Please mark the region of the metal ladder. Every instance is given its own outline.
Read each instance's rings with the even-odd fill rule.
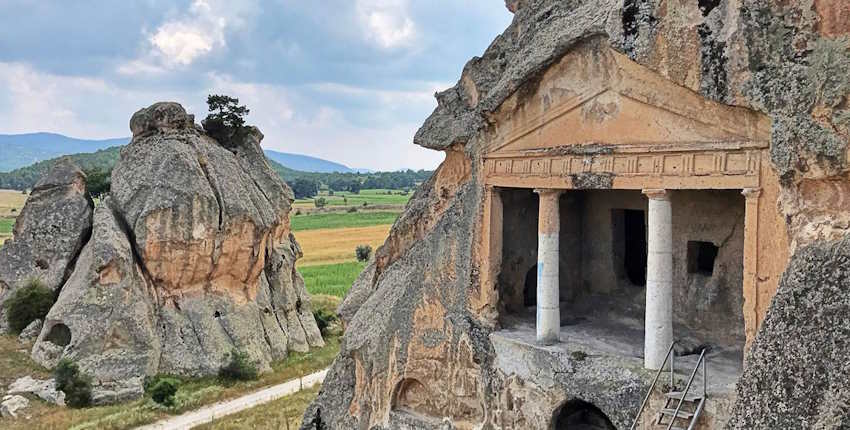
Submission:
[[[675,385],[674,348],[677,342],[673,341],[661,367],[657,372],[634,420],[630,430],[634,430],[637,426],[641,415],[647,404],[668,361],[669,361],[670,384],[671,390],[665,394],[666,402],[653,421],[654,425],[658,427],[664,426],[668,430],[692,430],[696,424],[704,407],[707,395],[706,348],[702,349],[698,360],[683,391],[677,391]],[[692,393],[691,390],[695,377],[702,367],[702,393]],[[687,427],[675,426],[677,421],[687,423]],[[687,409],[683,408],[687,404]]]

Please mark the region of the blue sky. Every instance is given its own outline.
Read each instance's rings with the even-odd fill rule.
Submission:
[[[496,35],[502,32],[512,17],[501,0],[138,0],[132,1],[0,0],[0,133],[51,131],[84,139],[129,136],[128,121],[133,112],[158,100],[180,101],[199,121],[206,113],[205,98],[208,93],[226,93],[237,97],[252,110],[248,120],[265,132],[265,148],[323,157],[352,166],[386,170],[402,168],[434,168],[442,159],[442,154],[413,146],[412,135],[436,105],[432,93],[453,86],[468,58],[482,53]]]

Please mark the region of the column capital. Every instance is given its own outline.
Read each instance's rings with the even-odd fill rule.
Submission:
[[[757,199],[760,197],[762,190],[761,188],[744,188],[741,193],[748,200],[753,199]]]
[[[657,200],[669,200],[669,194],[666,189],[643,189],[642,192],[645,195],[650,199]]]
[[[557,196],[563,193],[563,190],[560,189],[536,188],[533,191],[537,194],[542,195],[540,196],[548,195],[552,195]]]

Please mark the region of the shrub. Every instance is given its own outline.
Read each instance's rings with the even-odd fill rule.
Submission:
[[[57,389],[65,393],[65,401],[68,406],[74,408],[81,408],[91,405],[91,378],[81,373],[77,365],[73,362],[67,359],[61,359],[54,371]]]
[[[366,262],[370,259],[372,252],[372,247],[369,245],[357,245],[355,252],[357,260],[362,262]]]
[[[332,312],[321,309],[317,309],[313,311],[313,315],[316,321],[318,327],[323,337],[328,335],[329,331],[328,330],[334,322],[338,319],[337,315]]]
[[[11,330],[15,333],[19,333],[33,321],[37,319],[44,319],[55,301],[55,293],[44,285],[39,279],[34,278],[27,281],[25,285],[17,290],[12,295],[5,303],[7,315],[7,321]]]
[[[250,361],[248,354],[234,349],[230,354],[230,359],[228,363],[220,368],[219,373],[220,378],[231,381],[241,381],[254,380],[258,378],[259,373],[255,364]]]
[[[347,210],[348,213],[355,213],[357,212],[357,208],[353,206],[351,208],[350,206]]]
[[[327,204],[327,200],[323,197],[317,198],[319,199],[314,200],[315,207],[318,208],[322,208],[326,206]]]
[[[580,362],[586,360],[588,356],[588,354],[583,351],[577,350],[579,351],[573,351],[571,354],[572,359],[575,361]]]
[[[175,395],[180,384],[180,380],[170,377],[159,377],[154,380],[149,388],[149,393],[151,394],[151,398],[157,403],[169,407],[174,405]]]

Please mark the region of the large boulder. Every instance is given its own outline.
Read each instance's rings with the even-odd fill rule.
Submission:
[[[746,369],[738,385],[738,401],[729,427],[739,429],[793,429],[797,428],[836,429],[850,428],[850,362],[846,359],[850,354],[850,298],[846,291],[850,283],[850,235],[841,240],[811,245],[801,249],[793,256],[764,322],[749,353]]]
[[[3,303],[12,293],[31,280],[37,280],[52,290],[59,290],[73,269],[75,259],[91,232],[93,204],[86,191],[85,174],[68,158],[63,158],[52,166],[48,172],[36,185],[16,221],[13,232],[14,237],[0,248],[0,333],[9,330]]]
[[[309,295],[294,265],[302,253],[288,225],[293,194],[270,167],[259,144],[263,136],[255,127],[239,134],[242,139],[225,147],[205,134],[178,103],[158,103],[136,113],[131,120],[132,142],[121,150],[121,158],[113,170],[111,194],[96,208],[91,239],[83,248],[76,265],[48,315],[31,355],[38,362],[50,368],[63,358],[69,358],[94,379],[93,400],[100,404],[140,396],[144,377],[160,373],[196,376],[215,374],[236,349],[248,354],[261,370],[269,370],[271,362],[285,358],[289,351],[306,351],[324,344],[311,310]]]

